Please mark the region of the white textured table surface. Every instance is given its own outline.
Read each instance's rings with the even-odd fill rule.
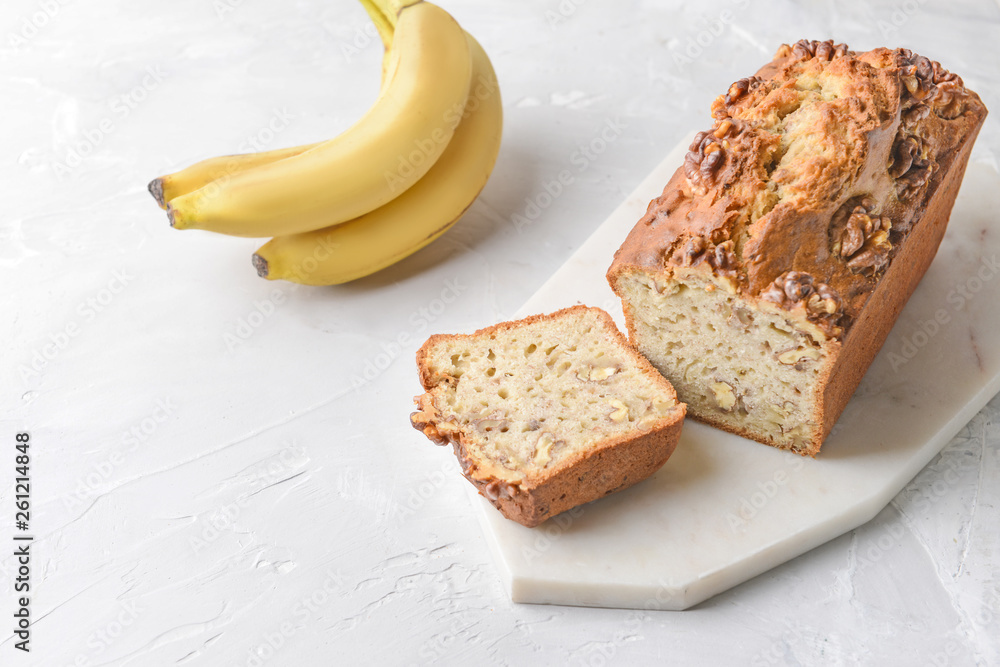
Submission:
[[[6,119],[0,142],[0,264],[3,270],[3,391],[0,395],[0,563],[3,567],[0,665],[72,665],[585,664],[1000,664],[1000,399],[994,399],[874,521],[686,612],[646,612],[512,604],[503,589],[454,462],[408,427],[409,398],[418,390],[411,355],[429,332],[472,329],[511,316],[684,134],[705,125],[710,99],[767,58],[781,41],[832,36],[859,48],[907,45],[959,72],[993,110],[972,159],[996,166],[1000,152],[1000,5],[986,0],[841,3],[748,0],[690,3],[524,0],[499,3],[441,2],[490,52],[501,80],[506,112],[505,143],[492,181],[464,221],[437,244],[377,276],[340,288],[306,289],[261,281],[249,265],[255,242],[172,230],[144,190],[150,177],[207,156],[301,143],[334,135],[361,114],[377,93],[380,46],[353,0],[173,2],[10,0],[0,13],[0,83]],[[14,433],[32,434],[32,653],[14,650]]]

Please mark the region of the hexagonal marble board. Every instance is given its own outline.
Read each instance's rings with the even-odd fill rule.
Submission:
[[[676,453],[656,475],[631,488],[556,517],[532,530],[505,519],[479,496],[473,500],[502,576],[515,602],[674,610],[686,609],[797,556],[872,519],[1000,389],[1000,265],[1000,231],[992,226],[1000,203],[1000,176],[986,165],[970,164],[940,251],[816,460],[805,459],[687,420]],[[604,280],[614,252],[680,163],[690,136],[673,150],[519,312],[518,316],[550,311],[579,302],[606,308],[623,328],[620,304]]]

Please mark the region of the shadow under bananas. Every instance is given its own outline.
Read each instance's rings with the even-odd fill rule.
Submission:
[[[527,236],[517,241],[518,234],[511,222],[512,218],[523,210],[525,200],[537,190],[539,164],[536,153],[524,147],[508,143],[502,146],[493,172],[484,189],[456,225],[431,244],[398,262],[371,275],[340,285],[316,288],[327,294],[360,294],[377,291],[391,285],[409,281],[422,274],[455,264],[467,267],[466,256],[471,255],[482,261],[475,264],[477,270],[508,260],[511,252],[532,241]],[[498,237],[511,237],[503,242],[498,242]]]

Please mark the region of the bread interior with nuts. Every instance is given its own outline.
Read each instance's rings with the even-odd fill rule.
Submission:
[[[712,104],[713,127],[696,135],[684,162],[617,252],[607,278],[623,303],[631,341],[671,382],[695,418],[761,442],[815,456],[935,254],[986,110],[978,96],[938,63],[901,48],[854,52],[842,44],[804,40],[784,47],[756,75],[737,81]]]
[[[636,340],[642,341],[644,353],[656,367],[664,370],[693,415],[709,417],[705,420],[729,430],[808,454],[816,427],[814,393],[827,357],[834,351],[815,330],[776,311],[759,309],[756,304],[724,289],[705,289],[706,285],[684,281],[659,281],[646,275],[636,273],[620,281],[619,288],[630,305]]]
[[[669,383],[627,343],[607,314],[595,308],[574,307],[549,315],[500,325],[467,336],[432,336],[417,357],[426,394],[418,398],[419,411],[411,417],[414,425],[440,444],[453,443],[467,477],[495,504],[523,523],[531,525],[563,510],[642,480],[663,464],[675,445],[684,411]],[[597,453],[605,462],[581,476],[560,475],[587,461]],[[534,493],[554,480],[560,492]]]

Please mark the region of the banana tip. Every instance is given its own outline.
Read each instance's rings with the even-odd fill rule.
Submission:
[[[172,227],[176,227],[176,212],[174,208],[168,204],[166,206],[166,210],[170,226]]]
[[[257,272],[258,276],[264,278],[268,278],[268,263],[266,259],[258,254],[254,253],[252,257],[252,263]]]
[[[148,190],[161,208],[166,208],[166,204],[164,200],[163,185],[162,179],[158,178],[151,181],[148,185]]]

